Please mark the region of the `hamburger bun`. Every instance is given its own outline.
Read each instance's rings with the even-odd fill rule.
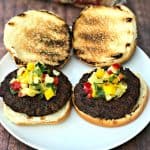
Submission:
[[[137,29],[135,16],[131,10],[125,6],[123,5],[117,5],[115,6],[110,7],[102,6],[90,6],[86,8],[81,12],[79,17],[76,20],[73,26],[73,36],[72,45],[73,43],[74,54],[81,60],[93,66],[108,66],[115,63],[123,63],[129,60],[130,58],[133,54],[136,48]]]
[[[6,23],[4,31],[4,44],[6,48],[10,53],[14,59],[17,65],[22,65],[32,61],[37,61],[37,60],[46,64],[58,67],[62,67],[68,60],[70,56],[71,44],[69,27],[68,26],[64,20],[53,13],[49,12],[45,10],[31,10],[24,12],[12,18]]]
[[[3,107],[4,113],[5,116],[12,122],[18,125],[31,125],[48,124],[57,124],[62,122],[69,116],[71,109],[71,105],[69,100],[63,107],[64,108],[62,108],[57,112],[49,115],[41,116],[36,116],[30,117],[24,113],[20,113],[16,112],[13,110],[8,106],[4,103]]]
[[[79,115],[82,118],[91,123],[99,126],[108,127],[116,127],[120,126],[125,125],[133,121],[140,116],[140,115],[143,111],[147,102],[148,98],[148,88],[146,83],[140,75],[136,75],[140,82],[140,91],[138,99],[136,103],[133,107],[130,113],[125,114],[123,117],[119,118],[114,118],[116,119],[111,118],[111,119],[99,117],[94,117],[91,115],[85,112],[78,107],[76,103],[77,97],[79,97],[79,95],[75,97],[75,92],[72,101],[73,99],[73,104],[76,111]],[[119,111],[120,107],[119,105],[116,105],[116,110]],[[112,107],[109,113],[114,112],[113,107]],[[86,106],[88,110],[88,107],[92,107],[90,106]],[[102,111],[105,112],[104,108]],[[128,103],[130,104],[130,102],[126,102]],[[126,106],[126,107],[130,107],[130,106]],[[115,101],[115,98],[114,100],[111,101]],[[93,101],[93,99],[90,100]],[[108,103],[110,102],[105,102]],[[107,108],[109,109],[108,106]],[[134,84],[133,82],[132,84]],[[117,111],[116,113],[118,113]],[[125,105],[125,102],[124,103]]]

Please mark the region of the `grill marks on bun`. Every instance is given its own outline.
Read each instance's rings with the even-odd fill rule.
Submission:
[[[85,61],[86,63],[90,64],[92,64],[88,62],[94,62],[95,66],[103,66],[110,65],[114,63],[122,63],[126,61],[131,57],[135,50],[136,42],[136,37],[137,37],[136,33],[137,31],[136,26],[136,22],[134,14],[125,6],[122,5],[118,5],[113,7],[97,6],[91,6],[87,8],[86,8],[81,12],[79,17],[76,20],[73,27],[73,46],[76,56],[80,59]],[[82,53],[78,52],[76,51],[82,51]],[[111,56],[118,56],[117,58]]]
[[[38,60],[46,64],[48,64],[54,66],[63,66],[67,61],[70,56],[71,44],[70,35],[70,31],[68,26],[64,20],[56,15],[50,12],[42,10],[43,11],[30,10],[28,11],[20,14],[16,16],[9,20],[5,27],[4,34],[4,43],[6,48],[12,55],[12,56],[17,58],[22,62],[26,63],[30,61],[34,61]],[[12,52],[12,46],[14,50]],[[17,64],[20,62],[16,62]],[[60,64],[60,62],[62,63],[64,64]]]

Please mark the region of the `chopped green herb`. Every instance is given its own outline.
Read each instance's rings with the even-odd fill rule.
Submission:
[[[121,69],[117,70],[116,75],[119,75],[120,74],[120,70]]]
[[[49,88],[50,86],[55,92],[56,90],[56,86],[55,85],[51,83],[47,83],[46,86],[47,87]]]
[[[36,84],[34,83],[30,85],[36,90],[41,91],[41,85],[40,84]]]
[[[36,65],[38,67],[39,67],[42,73],[45,71],[46,67],[45,65],[38,62]]]
[[[47,68],[45,71],[46,73],[50,74],[51,70],[50,72],[50,69]]]
[[[38,67],[40,69],[41,73],[46,73],[50,74],[50,70],[51,69],[47,68],[47,66],[38,62],[36,65],[36,67]]]
[[[43,99],[44,95],[42,93],[38,95],[38,99],[40,100]]]
[[[46,87],[52,87],[53,84],[52,83],[48,83],[47,82]]]
[[[37,67],[34,71],[34,73],[38,75],[39,76],[41,76],[43,74],[41,70],[39,70],[41,69]]]
[[[97,85],[100,85],[96,83],[94,83],[94,85],[96,93],[96,97],[99,97],[104,98],[105,96],[105,94],[102,87]]]
[[[17,94],[17,91],[14,91],[14,90],[10,88],[11,95],[12,94],[14,95]]]
[[[117,77],[113,75],[114,76],[109,77],[109,82],[111,82],[112,84],[113,80]]]

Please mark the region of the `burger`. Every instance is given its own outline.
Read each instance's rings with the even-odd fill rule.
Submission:
[[[3,97],[4,111],[5,116],[12,122],[19,125],[27,125],[48,124],[56,124],[64,120],[69,114],[71,106],[70,102],[72,94],[72,86],[70,82],[66,76],[60,71],[53,67],[44,64],[40,62],[30,62],[26,64],[28,65],[23,66],[16,70],[8,74],[4,80],[1,84],[0,91],[0,96]]]
[[[121,67],[119,64],[114,64],[108,67],[98,68],[89,73],[84,74],[81,78],[79,82],[75,87],[74,92],[73,103],[76,110],[79,115],[87,121],[100,126],[110,127],[114,127],[124,125],[136,119],[142,112],[144,108],[147,101],[148,89],[146,84],[142,77],[133,73],[130,69]]]

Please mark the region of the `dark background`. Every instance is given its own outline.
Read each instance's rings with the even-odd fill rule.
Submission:
[[[50,0],[0,0],[0,58],[2,58],[6,52],[6,51],[3,45],[3,34],[4,24],[12,17],[17,14],[27,10],[30,9],[45,9],[50,10],[57,13],[58,14],[66,20],[68,24],[72,25],[72,23],[78,15],[81,9],[73,7],[74,6],[66,6],[53,3],[50,2]],[[149,57],[150,55],[150,0],[128,0],[128,1],[127,5],[134,11],[137,17],[138,33],[138,44],[145,52]],[[142,132],[133,139],[119,147],[115,149],[118,150],[150,150],[150,125],[148,125]],[[0,125],[0,150],[31,150],[33,149],[29,147],[20,142],[13,137]]]

